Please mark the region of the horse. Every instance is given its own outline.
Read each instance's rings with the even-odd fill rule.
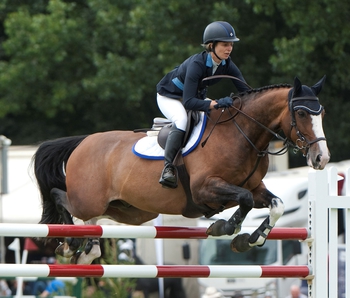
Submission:
[[[214,236],[238,234],[245,217],[252,208],[269,208],[269,214],[252,234],[239,234],[231,242],[231,251],[244,252],[255,246],[262,246],[271,230],[284,211],[283,201],[268,190],[262,181],[267,172],[269,163],[269,143],[276,138],[284,142],[283,155],[290,147],[304,155],[309,166],[317,170],[323,170],[330,159],[330,154],[323,129],[322,122],[325,112],[317,96],[325,83],[325,75],[312,87],[305,85],[296,77],[293,85],[285,84],[277,84],[249,90],[232,96],[233,102],[231,107],[211,110],[203,116],[207,119],[199,144],[188,155],[179,157],[179,165],[184,167],[188,178],[181,181],[176,189],[163,188],[158,182],[163,165],[163,160],[151,160],[139,157],[132,152],[133,145],[147,134],[119,130],[102,132],[81,136],[73,136],[45,141],[39,146],[32,159],[35,175],[41,195],[43,209],[40,224],[73,224],[73,217],[80,219],[86,224],[96,224],[98,218],[107,217],[122,224],[140,225],[155,218],[160,214],[182,215],[189,218],[210,217],[228,208],[237,207],[229,220],[219,219],[207,228],[207,234]],[[100,255],[98,239],[89,239],[84,242],[78,238],[68,238],[56,248],[56,253],[64,257],[71,257],[71,263],[89,264]]]

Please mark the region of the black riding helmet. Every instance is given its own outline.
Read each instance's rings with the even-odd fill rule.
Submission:
[[[216,57],[220,60],[223,60],[216,54],[215,49],[216,43],[220,41],[223,42],[235,42],[240,40],[236,36],[235,31],[233,27],[228,23],[223,21],[217,21],[210,23],[206,28],[203,35],[203,44],[206,45],[213,42],[213,46],[206,50],[213,52]]]
[[[235,31],[233,27],[228,23],[223,21],[216,21],[211,23],[206,27],[206,28],[203,35],[203,44],[206,44],[217,41],[228,42],[235,42],[240,40],[236,36]]]

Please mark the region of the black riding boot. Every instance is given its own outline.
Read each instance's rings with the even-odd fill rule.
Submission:
[[[159,183],[166,187],[173,188],[177,188],[177,168],[172,164],[179,150],[181,149],[185,132],[178,129],[174,126],[169,133],[168,137],[166,142],[164,155],[165,159],[165,166],[163,170],[160,178]]]

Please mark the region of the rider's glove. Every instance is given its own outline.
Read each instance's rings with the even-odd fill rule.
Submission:
[[[224,108],[232,106],[233,102],[232,98],[230,97],[225,97],[223,98],[222,98],[218,100],[216,100],[217,104],[215,105],[214,106],[215,109]]]

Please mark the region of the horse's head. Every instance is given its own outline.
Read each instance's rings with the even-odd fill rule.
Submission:
[[[294,86],[289,93],[289,104],[292,121],[291,123],[292,127],[291,137],[292,141],[296,144],[296,148],[302,151],[307,160],[307,164],[315,169],[323,169],[330,159],[330,155],[323,130],[322,121],[324,114],[324,109],[317,96],[321,90],[325,81],[325,76],[312,87],[302,85],[299,79],[295,77]]]

